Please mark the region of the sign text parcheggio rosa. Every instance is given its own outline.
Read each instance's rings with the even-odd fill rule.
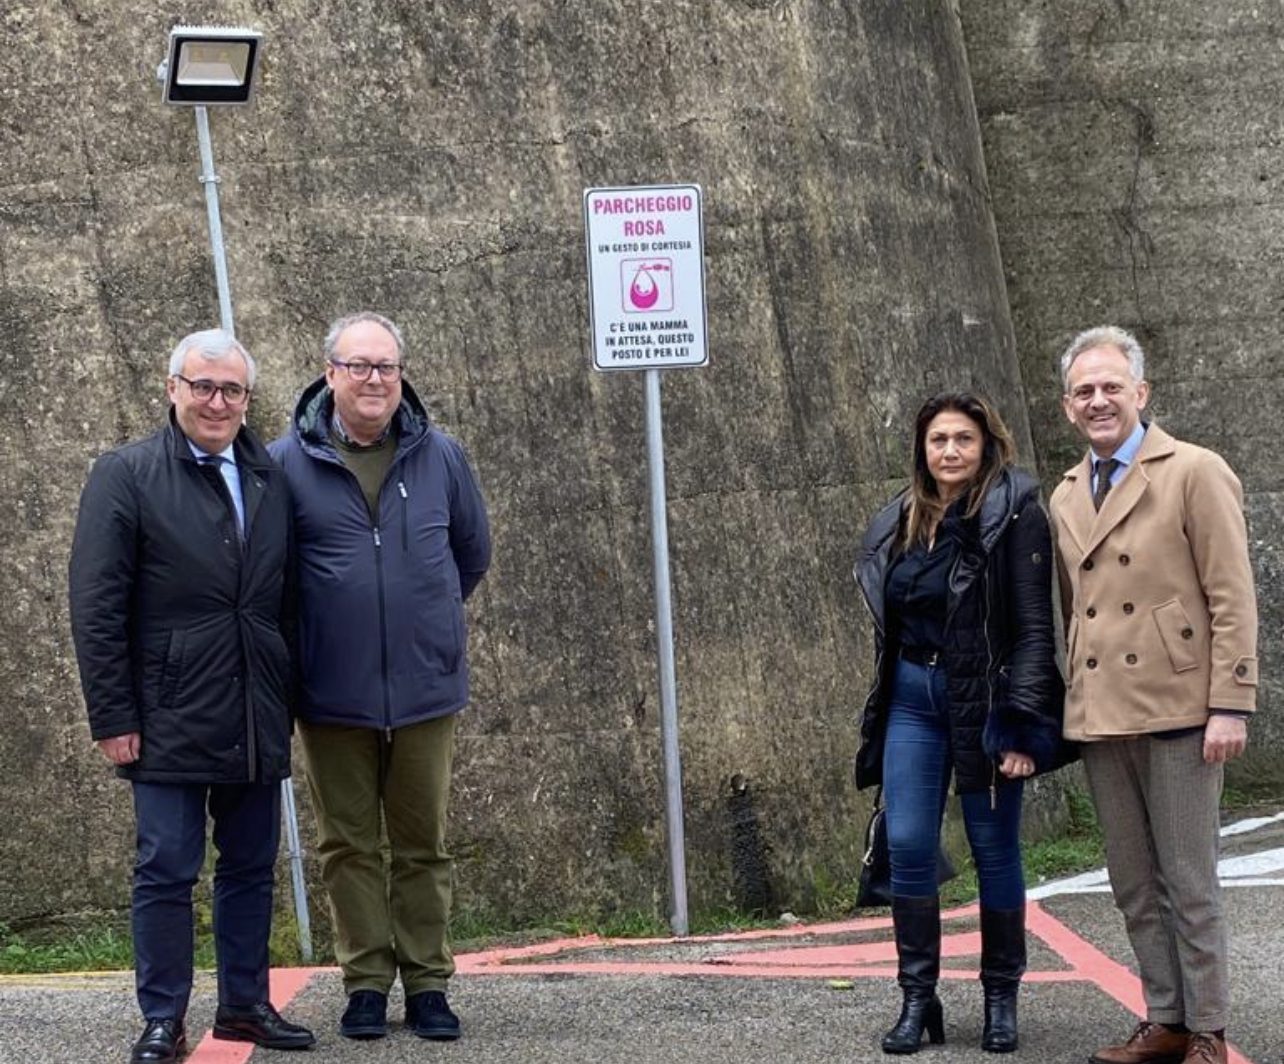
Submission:
[[[594,199],[592,208],[593,214],[614,215],[657,214],[666,212],[675,213],[689,213],[697,209],[694,195],[689,193],[661,194],[646,195],[646,189],[637,189],[638,195],[610,195],[611,190],[589,190],[589,193],[598,192],[607,193]]]

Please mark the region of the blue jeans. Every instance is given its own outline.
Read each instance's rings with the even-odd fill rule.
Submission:
[[[247,1005],[268,1000],[268,944],[272,913],[273,872],[280,834],[280,784],[166,784],[135,782],[133,787],[137,826],[137,854],[134,873],[132,916],[137,996],[145,1019],[183,1019],[193,980],[194,931],[192,891],[205,859],[207,806],[213,821],[213,838],[218,854],[214,867],[213,916],[220,1004]]]
[[[936,872],[940,829],[952,768],[949,708],[944,668],[923,665],[898,660],[888,713],[883,764],[883,792],[890,854],[892,893],[904,897],[930,897],[938,892]],[[965,826],[978,876],[981,905],[990,909],[1010,910],[1024,907],[1025,892],[1019,842],[1023,781],[1003,781],[992,809],[990,790],[960,795]]]

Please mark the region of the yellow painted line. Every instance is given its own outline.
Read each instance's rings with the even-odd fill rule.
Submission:
[[[133,970],[111,970],[104,971],[4,974],[0,975],[0,986],[13,987],[21,987],[25,986],[47,988],[70,987],[117,982],[126,979],[133,981]]]
[[[77,987],[108,984],[123,981],[132,983],[134,978],[134,969],[121,969],[117,970],[96,970],[68,972],[0,974],[0,987],[21,987],[26,986],[46,988]],[[214,979],[213,970],[197,969],[195,973],[196,980]]]

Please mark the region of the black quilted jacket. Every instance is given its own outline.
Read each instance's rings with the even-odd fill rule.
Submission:
[[[1053,562],[1049,524],[1038,497],[1038,482],[1022,470],[1008,469],[996,481],[975,518],[965,521],[959,553],[950,574],[944,658],[950,707],[951,744],[957,794],[1001,786],[1005,779],[996,769],[1001,751],[1013,750],[1034,757],[1037,772],[1049,771],[1073,757],[1060,739],[1064,689],[1055,660],[1052,597]],[[886,577],[904,517],[906,494],[900,494],[875,516],[864,538],[854,572],[876,626],[877,676],[864,708],[861,745],[855,762],[858,788],[881,783],[886,714],[898,644],[896,616],[887,616],[884,599]]]

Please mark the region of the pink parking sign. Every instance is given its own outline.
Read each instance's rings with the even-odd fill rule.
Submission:
[[[703,366],[707,361],[701,188],[697,184],[619,188],[590,188],[584,192],[584,204],[591,330],[595,369],[606,371]]]

